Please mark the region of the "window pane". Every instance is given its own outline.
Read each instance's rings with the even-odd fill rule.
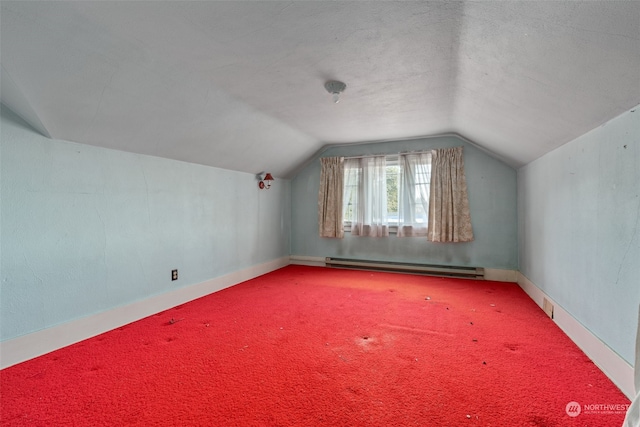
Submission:
[[[414,175],[415,189],[414,193],[415,197],[414,204],[415,208],[414,215],[415,222],[421,224],[427,224],[428,212],[425,210],[428,205],[429,200],[430,180],[430,163],[419,163],[416,168]]]
[[[391,224],[398,224],[398,194],[399,174],[400,168],[396,163],[395,165],[386,166],[387,197],[387,212],[388,222]]]
[[[344,175],[344,188],[343,211],[343,222],[350,222],[354,221],[354,212],[357,205],[357,194],[359,182],[359,168],[345,166]]]

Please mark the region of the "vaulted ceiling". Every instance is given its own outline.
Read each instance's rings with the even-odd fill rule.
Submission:
[[[48,137],[254,173],[267,170],[280,177],[287,177],[325,145],[411,138],[446,133],[458,133],[517,168],[598,126],[640,103],[640,1],[491,2],[456,1],[356,2],[248,1],[208,2],[47,2],[1,1],[1,101]],[[343,80],[348,87],[336,105],[322,85],[329,79]]]

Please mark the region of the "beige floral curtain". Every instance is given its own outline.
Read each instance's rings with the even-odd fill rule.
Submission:
[[[429,241],[440,242],[468,242],[474,240],[469,207],[466,181],[464,169],[463,147],[439,149],[432,152],[428,231],[427,236]]]
[[[318,197],[318,205],[319,233],[320,237],[330,237],[343,238],[344,232],[342,214],[343,187],[344,173],[344,158],[340,157],[328,157],[320,159],[321,163],[321,168],[320,187]]]

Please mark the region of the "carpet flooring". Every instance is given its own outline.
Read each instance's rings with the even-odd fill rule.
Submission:
[[[603,374],[515,284],[364,271],[354,271],[298,266],[289,266],[56,351],[0,371],[0,425],[5,426],[488,426],[621,426],[628,400]]]

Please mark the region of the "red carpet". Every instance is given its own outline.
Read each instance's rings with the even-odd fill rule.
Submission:
[[[535,426],[621,426],[628,400],[515,284],[291,266],[7,369],[0,371],[1,426]],[[581,414],[570,418],[566,411],[568,402],[580,403]]]

